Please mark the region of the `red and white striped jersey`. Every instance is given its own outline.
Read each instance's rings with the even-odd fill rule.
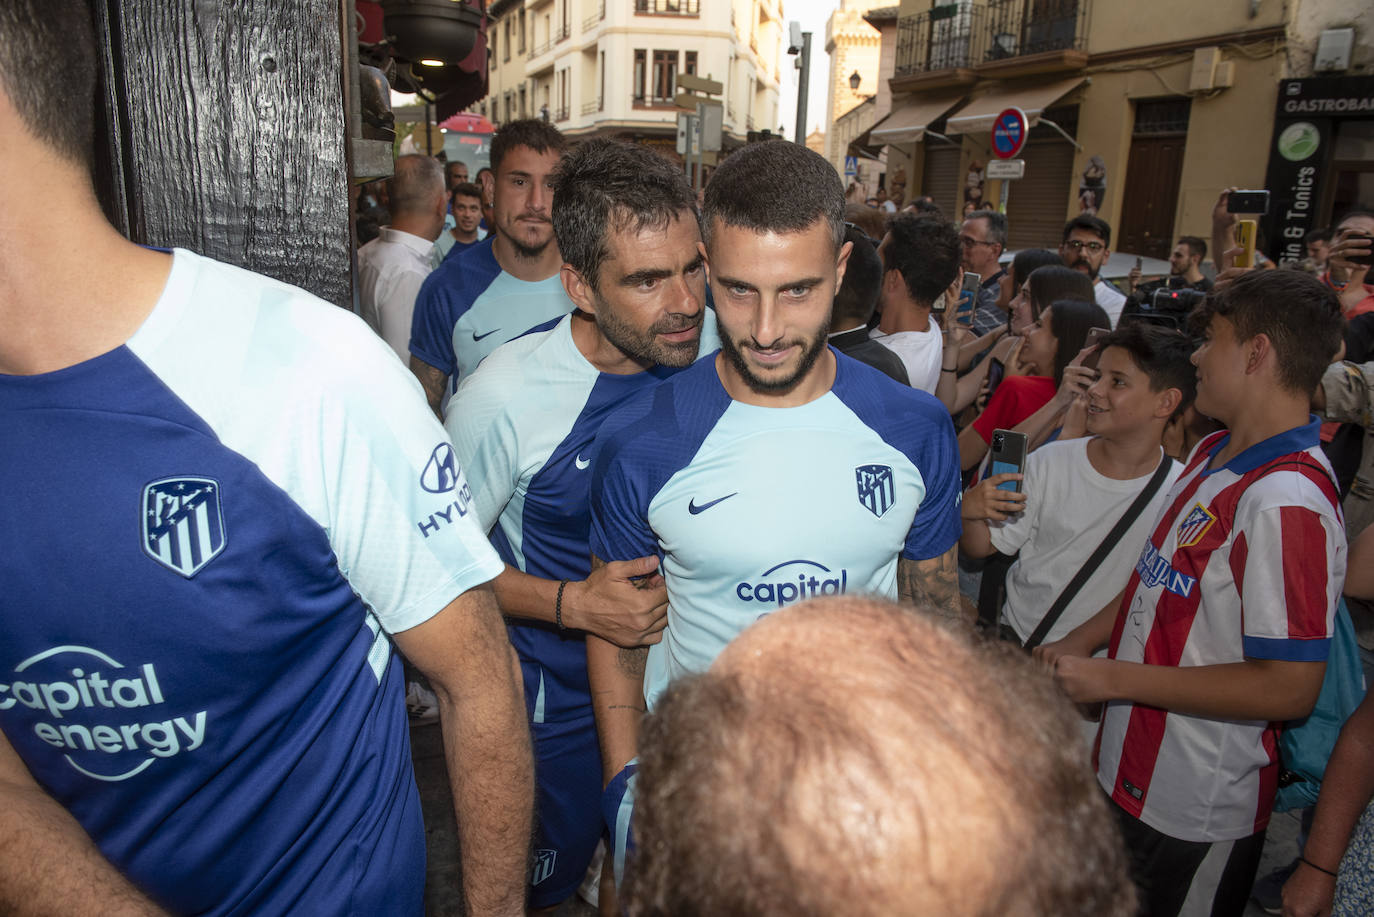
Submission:
[[[1240,662],[1245,658],[1320,661],[1327,657],[1337,601],[1344,581],[1346,544],[1338,494],[1319,440],[1317,420],[1251,446],[1220,468],[1208,470],[1208,463],[1230,438],[1224,430],[1199,443],[1173,488],[1126,589],[1108,650],[1112,659],[1163,666],[1201,666]],[[1118,805],[1160,832],[1179,839],[1209,842],[1247,837],[1266,827],[1277,782],[1278,723],[1212,720],[1127,702],[1108,704],[1095,753],[1100,783]]]

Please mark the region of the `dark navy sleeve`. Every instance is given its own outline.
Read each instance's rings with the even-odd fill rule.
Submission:
[[[412,320],[409,350],[413,356],[451,377],[456,373],[456,360],[452,341],[453,329],[461,312],[455,291],[449,286],[449,279],[457,264],[456,260],[446,259],[439,268],[431,272],[422,285],[416,299]]]

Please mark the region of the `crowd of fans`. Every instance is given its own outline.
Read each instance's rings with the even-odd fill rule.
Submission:
[[[1367,284],[1374,216],[1356,209],[1310,239],[1304,262],[1240,269],[1224,191],[1208,239],[1180,237],[1166,277],[1106,278],[1112,228],[1096,216],[1074,217],[1046,247],[1009,252],[1006,215],[971,207],[956,221],[904,188],[863,201],[819,155],[783,140],[749,144],[724,158],[699,196],[676,166],[645,146],[605,138],[572,143],[543,118],[504,124],[482,172],[411,155],[357,196],[359,320],[295,289],[191,253],[133,246],[105,221],[90,179],[96,95],[89,11],[80,0],[10,0],[0,17],[0,171],[25,177],[0,215],[0,322],[0,394],[6,542],[0,642],[0,911],[7,913],[420,913],[426,857],[406,721],[439,721],[458,820],[466,907],[473,914],[549,913],[581,890],[606,914],[1241,915],[1252,894],[1282,769],[1279,739],[1319,705],[1346,613],[1374,597],[1374,286]],[[1276,881],[1274,906],[1291,915],[1374,913],[1374,706],[1364,701],[1335,740],[1296,858]],[[61,271],[75,237],[101,274]],[[63,81],[42,78],[47,61],[74,60]]]

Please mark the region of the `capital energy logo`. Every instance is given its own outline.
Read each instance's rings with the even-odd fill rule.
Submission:
[[[31,727],[39,739],[63,753],[63,758],[77,771],[96,780],[116,782],[132,778],[160,760],[199,748],[206,740],[207,710],[179,715],[168,702],[154,664],[127,665],[94,648],[65,644],[34,655],[17,664],[8,683],[0,683],[0,712],[21,706],[38,712],[39,720]]]
[[[778,608],[804,599],[821,596],[845,594],[847,587],[847,569],[841,569],[837,572],[818,562],[802,559],[796,559],[783,562],[763,572],[755,582],[739,582],[736,587],[736,595],[742,601],[770,604]]]

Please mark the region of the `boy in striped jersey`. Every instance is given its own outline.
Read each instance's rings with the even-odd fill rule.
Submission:
[[[1137,882],[1151,915],[1178,914],[1201,861],[1214,846],[1225,845],[1226,866],[1193,896],[1212,899],[1214,915],[1242,914],[1256,870],[1276,788],[1280,724],[1310,713],[1320,690],[1347,551],[1338,494],[1308,406],[1324,369],[1341,345],[1341,317],[1336,297],[1313,278],[1293,272],[1253,272],[1213,291],[1195,315],[1207,338],[1192,358],[1198,369],[1197,409],[1228,427],[1199,443],[1173,487],[1122,595],[1066,638],[1037,651],[1072,700],[1107,703],[1094,757],[1100,784],[1116,805]],[[1101,645],[1109,645],[1108,659],[1089,658]]]

